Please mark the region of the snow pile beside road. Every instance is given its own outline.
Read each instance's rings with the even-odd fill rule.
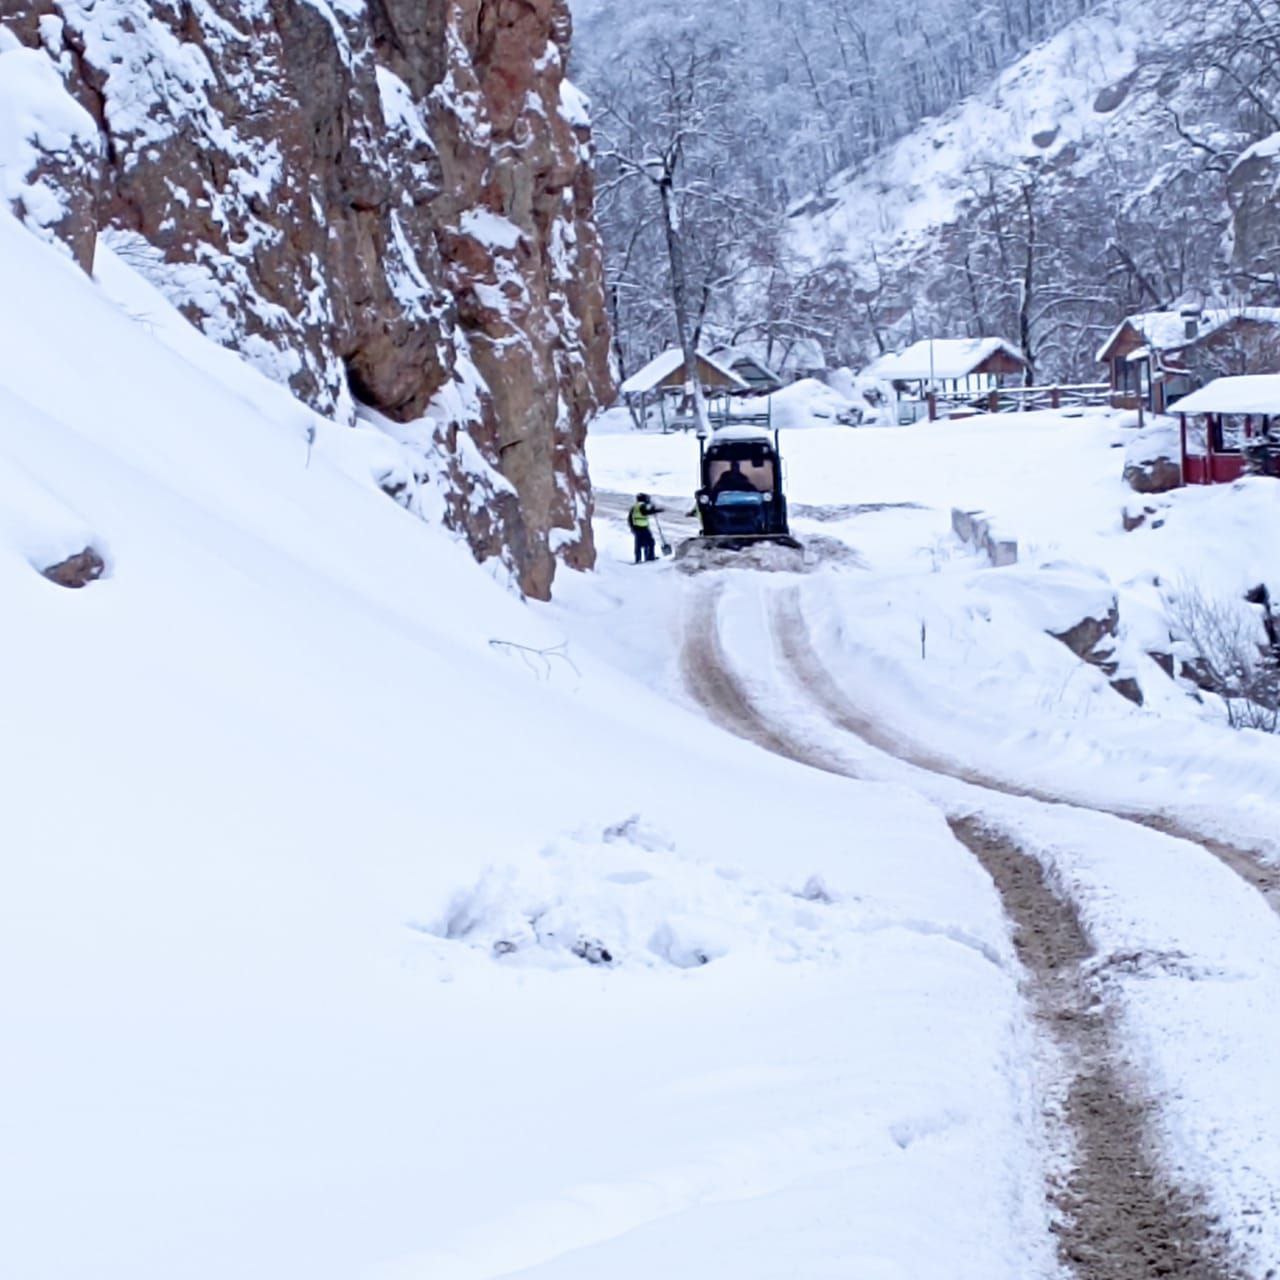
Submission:
[[[857,402],[833,388],[815,379],[809,378],[792,383],[768,398],[771,406],[771,423],[775,428],[796,429],[838,425],[857,426],[863,413]]]

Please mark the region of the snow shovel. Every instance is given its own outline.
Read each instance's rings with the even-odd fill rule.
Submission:
[[[664,557],[668,557],[673,554],[671,545],[666,538],[661,526],[655,515],[654,522],[659,538],[661,552]]]

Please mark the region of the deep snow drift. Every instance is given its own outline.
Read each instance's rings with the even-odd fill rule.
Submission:
[[[629,637],[610,610],[634,579],[570,580],[552,609],[526,607],[433,523],[429,492],[397,506],[377,482],[408,473],[395,442],[371,425],[339,430],[194,333],[122,264],[105,255],[97,285],[0,212],[0,405],[0,590],[4,597],[0,836],[3,851],[0,1127],[5,1137],[0,1271],[29,1280],[51,1277],[403,1277],[478,1280],[507,1275],[647,1277],[675,1256],[686,1274],[1026,1277],[1052,1273],[1016,968],[993,889],[930,806],[901,785],[859,784],[807,771],[737,742],[597,658],[635,642],[636,671],[646,678],[668,661],[660,602]],[[105,577],[78,592],[53,585],[38,570],[91,544],[106,559]]]

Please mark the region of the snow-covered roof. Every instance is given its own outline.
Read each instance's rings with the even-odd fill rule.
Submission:
[[[1181,349],[1205,338],[1232,321],[1242,319],[1263,323],[1280,325],[1280,308],[1272,307],[1207,308],[1196,316],[1187,314],[1180,310],[1152,311],[1129,316],[1111,332],[1099,349],[1096,357],[1100,362],[1106,359],[1106,353],[1127,326],[1132,327],[1141,337],[1148,348],[1161,352]],[[1187,337],[1186,326],[1188,318],[1198,319],[1197,331],[1192,337]]]
[[[654,390],[684,366],[684,356],[680,347],[672,347],[661,353],[624,382],[621,387],[622,395],[643,394]],[[748,384],[735,373],[705,353],[699,353],[699,359],[737,388],[746,389]]]
[[[889,381],[950,380],[966,377],[993,355],[1002,352],[1020,363],[1025,363],[1025,359],[1015,346],[998,337],[958,339],[927,339],[916,342],[900,353],[881,356],[866,369],[866,375]]]
[[[1170,413],[1246,414],[1280,416],[1280,374],[1253,375],[1220,377],[1177,401],[1168,408]]]
[[[767,429],[756,426],[744,425],[730,425],[719,428],[713,432],[712,443],[750,443],[759,442],[772,444],[772,437]]]
[[[726,345],[714,348],[711,354],[713,359],[720,364],[733,370],[740,364],[748,364],[777,381],[777,375],[767,362],[746,349]]]

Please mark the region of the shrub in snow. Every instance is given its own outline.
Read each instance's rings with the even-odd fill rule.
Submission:
[[[684,916],[676,916],[662,922],[655,931],[649,943],[650,950],[678,968],[694,968],[704,966],[728,953],[729,945],[723,927],[710,920]]]
[[[632,820],[609,827],[612,839],[589,836],[560,839],[523,865],[489,868],[474,885],[454,895],[437,921],[414,930],[466,948],[505,967],[569,970],[584,965],[661,973],[672,969],[698,969],[731,954],[792,960],[805,957],[828,960],[837,937],[851,929],[865,908],[832,893],[820,875],[810,875],[802,890],[780,885],[754,883],[739,868],[693,859]]]
[[[1280,730],[1280,625],[1272,613],[1269,596],[1264,586],[1250,593],[1249,601],[1211,596],[1197,584],[1189,583],[1169,595],[1167,602],[1168,613],[1181,642],[1191,651],[1191,671],[1200,687],[1221,697],[1229,725],[1274,733]]]
[[[647,851],[671,851],[674,846],[666,835],[644,820],[641,814],[635,814],[620,822],[611,825],[603,831],[602,838],[606,844],[628,843]]]
[[[806,882],[803,888],[798,895],[803,900],[825,904],[831,904],[834,899],[820,876],[812,874]]]
[[[610,950],[597,940],[587,939],[580,939],[570,949],[574,955],[592,964],[601,964],[608,965],[614,960]]]

